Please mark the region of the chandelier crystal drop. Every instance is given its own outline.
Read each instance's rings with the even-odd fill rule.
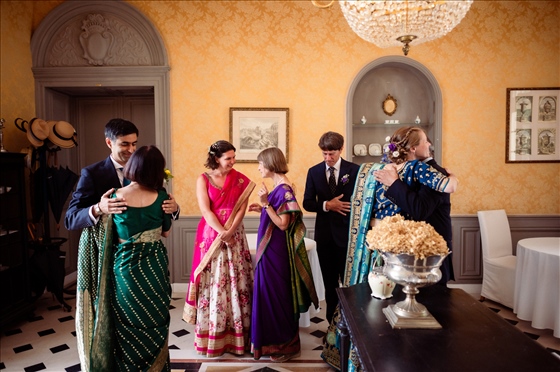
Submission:
[[[340,0],[339,4],[346,20],[354,32],[363,39],[374,44],[379,47],[384,48],[403,45],[403,52],[407,55],[410,43],[418,44],[439,38],[445,35],[461,22],[470,8],[473,0],[458,0],[448,1],[428,0],[422,1],[408,0],[386,1],[354,0]],[[324,8],[327,6],[318,6],[317,1],[312,1],[315,6]]]

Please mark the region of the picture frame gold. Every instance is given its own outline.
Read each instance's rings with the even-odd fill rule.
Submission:
[[[288,162],[289,157],[288,150],[289,108],[259,108],[233,107],[229,109],[230,129],[230,141],[236,148],[236,161],[242,163],[258,163],[257,156],[264,149],[270,147],[278,147],[284,154]]]
[[[386,98],[382,103],[382,108],[385,114],[389,116],[391,116],[396,112],[398,104],[397,105],[397,100],[389,94],[388,94]]]
[[[558,144],[560,133],[560,117],[558,111],[558,106],[560,95],[560,87],[544,87],[542,88],[506,88],[506,163],[551,163],[560,162],[560,150]]]

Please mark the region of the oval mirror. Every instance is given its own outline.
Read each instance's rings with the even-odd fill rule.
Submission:
[[[388,94],[386,99],[382,102],[382,107],[385,114],[391,116],[396,112],[397,107],[397,103],[396,99],[389,94]]]

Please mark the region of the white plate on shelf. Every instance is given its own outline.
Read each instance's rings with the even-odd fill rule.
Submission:
[[[382,154],[382,148],[380,144],[378,143],[373,143],[369,145],[368,151],[370,156],[381,156]]]
[[[366,156],[367,154],[367,149],[365,144],[358,144],[354,145],[354,154],[357,156]]]

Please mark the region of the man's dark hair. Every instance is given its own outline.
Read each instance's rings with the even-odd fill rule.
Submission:
[[[153,145],[143,146],[136,150],[132,155],[124,168],[123,173],[126,178],[143,186],[158,190],[163,187],[164,171],[166,163],[163,155],[157,147]]]
[[[318,145],[322,151],[331,151],[342,150],[344,143],[344,139],[341,134],[334,132],[330,131],[323,134],[320,139]]]
[[[120,118],[116,118],[110,120],[105,127],[105,137],[110,139],[112,141],[117,141],[118,137],[125,136],[130,134],[134,134],[139,135],[139,131],[137,127],[131,122]]]

